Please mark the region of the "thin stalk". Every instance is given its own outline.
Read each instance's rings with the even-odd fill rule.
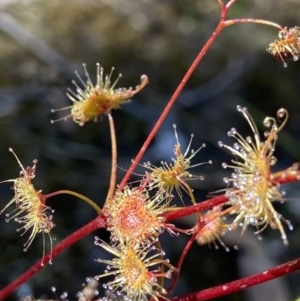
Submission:
[[[194,293],[181,296],[170,299],[173,301],[187,301],[185,300],[194,301],[200,301],[213,299],[222,296],[243,290],[249,287],[269,281],[296,271],[300,270],[300,258],[297,258],[276,267],[257,274],[234,281],[217,286]]]
[[[117,145],[115,129],[113,117],[112,116],[110,112],[108,115],[109,124],[110,128],[111,144],[112,157],[111,166],[111,173],[109,189],[107,195],[106,200],[104,205],[108,203],[111,199],[112,200],[116,184],[116,177],[117,171],[116,173],[117,167]]]
[[[226,4],[225,8],[226,6],[226,9],[228,9],[238,0],[231,0]]]
[[[146,140],[139,151],[121,182],[118,189],[122,189],[125,185],[147,149],[152,140],[161,126],[172,107],[189,79],[195,70],[210,47],[213,43],[224,27],[224,22],[229,8],[236,0],[232,0],[225,6],[220,0],[219,2],[222,9],[220,19],[218,25],[196,57],[184,76],[173,94],[170,99],[165,108],[156,122]]]
[[[278,30],[283,30],[284,28],[279,24],[271,21],[260,19],[245,18],[241,18],[239,19],[235,19],[227,20],[224,22],[224,26],[226,27],[232,25],[245,23],[249,23],[260,24],[274,27],[280,29]]]
[[[199,203],[187,207],[183,207],[177,210],[171,211],[170,211],[165,214],[166,222],[186,216],[199,212],[213,208],[213,207],[224,203],[228,201],[228,199],[225,195],[222,195],[215,197]]]
[[[160,251],[159,252],[159,257],[162,262],[163,260],[163,252],[160,242],[157,240],[155,243],[156,250]],[[159,277],[158,279],[158,283],[160,287],[163,287],[164,285],[164,277]],[[159,265],[159,269],[162,274],[164,273],[164,264],[161,262]],[[164,292],[161,292],[163,291],[159,292],[161,294]]]
[[[44,196],[45,198],[49,198],[58,195],[63,194],[67,194],[72,195],[86,202],[87,203],[96,210],[96,211],[100,216],[104,216],[104,215],[100,207],[90,199],[83,195],[73,191],[67,190],[61,190],[45,195]]]
[[[172,290],[176,283],[178,279],[183,262],[186,256],[194,241],[199,230],[202,225],[201,226],[198,222],[198,225],[192,236],[190,238],[183,251],[177,264],[174,279],[173,277],[172,282],[170,285],[167,290],[168,293]]]
[[[192,203],[195,205],[196,205],[196,201],[192,190],[190,186],[184,181],[179,178],[180,183],[184,186],[188,193],[188,194],[191,198]],[[197,214],[196,212],[197,220],[200,220],[200,214],[198,211]]]

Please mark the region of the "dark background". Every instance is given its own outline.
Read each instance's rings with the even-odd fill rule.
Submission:
[[[216,26],[220,11],[217,1],[209,0],[188,1],[170,0],[100,0],[26,1],[0,0],[0,179],[15,179],[21,170],[8,148],[12,147],[26,168],[36,157],[39,161],[34,182],[36,188],[48,193],[62,189],[70,189],[86,195],[101,206],[106,195],[110,172],[110,140],[107,119],[80,127],[71,120],[50,124],[50,120],[64,117],[68,111],[51,114],[50,110],[69,106],[70,102],[65,94],[77,69],[82,74],[82,62],[87,63],[90,76],[96,75],[96,62],[100,62],[108,74],[112,66],[116,66],[115,77],[120,72],[124,75],[118,84],[125,87],[139,85],[140,75],[147,74],[150,82],[144,90],[134,97],[132,103],[114,112],[118,142],[118,166],[127,169],[183,75]],[[213,160],[213,165],[203,165],[192,170],[193,174],[205,176],[205,181],[192,181],[197,201],[205,200],[209,192],[224,188],[223,178],[231,173],[221,168],[221,163],[232,158],[216,145],[219,140],[232,144],[226,133],[231,127],[235,127],[243,134],[251,134],[248,124],[235,109],[237,104],[247,106],[263,134],[262,120],[267,116],[274,116],[279,108],[284,107],[290,112],[289,122],[280,134],[275,154],[278,160],[274,170],[285,169],[300,159],[300,100],[300,62],[290,61],[288,68],[284,68],[282,62],[274,60],[264,49],[279,35],[277,29],[260,25],[246,25],[229,26],[220,35],[195,72],[142,160],[158,165],[161,160],[170,160],[175,141],[172,124],[176,123],[183,151],[190,138],[190,133],[194,133],[193,148],[197,149],[204,142],[208,146],[194,158],[193,163]],[[221,248],[194,245],[184,263],[181,276],[172,295],[178,295],[214,286],[263,270],[299,256],[300,215],[299,182],[284,186],[290,201],[275,207],[296,226],[292,232],[286,229],[291,246],[283,247],[279,231],[265,230],[262,243],[257,240],[250,228],[242,239],[239,252],[232,248],[240,235],[224,238],[231,250],[228,254]],[[93,260],[108,255],[92,243],[95,235],[108,239],[109,235],[103,229],[81,240],[55,258],[52,266],[47,266],[7,300],[17,300],[25,293],[39,297],[55,299],[49,288],[55,286],[59,292],[67,291],[72,301],[86,276],[100,275],[105,267]],[[22,251],[26,236],[20,238],[16,230],[18,226],[15,222],[5,223],[3,215],[0,222],[1,231],[0,286],[5,286],[32,265],[42,254],[41,234],[35,240],[27,253]],[[246,17],[264,18],[289,26],[300,25],[300,3],[296,0],[238,0],[230,12],[231,18]],[[53,234],[58,242],[95,217],[94,211],[83,202],[68,196],[57,196],[48,202],[55,211]],[[300,272],[217,300],[265,300],[295,300],[300,294]],[[162,245],[172,263],[176,265],[188,237],[171,238],[168,234],[163,234]],[[11,182],[0,185],[2,209],[12,197]],[[189,227],[194,223],[189,217],[178,222],[178,226]],[[118,180],[125,172],[119,169]],[[132,181],[139,179],[133,175]]]

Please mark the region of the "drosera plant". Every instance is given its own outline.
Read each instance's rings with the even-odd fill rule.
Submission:
[[[270,43],[269,48],[268,46],[267,51],[277,59],[281,60],[285,66],[283,67],[287,67],[287,62],[286,64],[285,59],[288,59],[293,58],[294,61],[297,61],[299,59],[300,51],[300,47],[299,43],[300,37],[300,27],[295,26],[289,29],[286,27],[281,30],[278,35],[279,39],[274,40],[274,42]]]
[[[293,227],[290,221],[284,219],[281,214],[275,210],[272,203],[275,201],[284,201],[284,196],[281,190],[280,184],[275,180],[271,172],[271,168],[277,161],[273,154],[275,150],[278,134],[287,122],[288,116],[288,112],[284,109],[279,109],[276,116],[282,120],[282,124],[278,126],[275,118],[271,117],[266,117],[263,124],[271,130],[264,133],[266,141],[262,141],[257,127],[252,117],[246,108],[237,105],[237,110],[242,113],[249,124],[254,136],[250,136],[243,138],[234,127],[228,133],[228,137],[233,137],[236,141],[232,147],[225,144],[219,140],[219,146],[230,151],[235,157],[231,164],[223,163],[222,165],[225,169],[229,168],[233,170],[231,178],[224,178],[224,182],[229,186],[225,193],[229,200],[228,205],[233,209],[228,213],[237,215],[232,224],[234,228],[242,226],[242,235],[248,225],[256,226],[257,230],[255,233],[260,238],[260,234],[269,225],[274,229],[280,230],[282,240],[285,245],[288,245],[288,239],[281,221],[285,222],[292,231]]]
[[[167,292],[162,286],[163,282],[159,279],[167,278],[171,278],[174,267],[170,264],[168,260],[163,259],[164,253],[161,249],[158,242],[159,249],[155,246],[156,240],[146,245],[142,246],[137,245],[134,241],[128,240],[125,242],[120,242],[117,247],[113,247],[107,244],[96,237],[95,240],[95,244],[103,248],[115,256],[113,260],[108,260],[98,259],[97,261],[106,265],[106,269],[104,273],[95,277],[96,281],[104,277],[112,275],[115,277],[114,280],[105,284],[104,288],[110,291],[109,296],[115,293],[120,296],[123,295],[124,299],[135,300],[147,300],[149,296],[155,300],[159,298],[167,299],[163,296],[167,294]],[[167,271],[160,267],[167,266]]]
[[[53,196],[60,194],[70,194],[75,196],[90,204],[100,215],[102,214],[101,209],[92,201],[86,197],[76,192],[65,190],[58,191],[50,194],[43,194],[41,190],[36,190],[32,182],[35,177],[36,166],[38,161],[35,159],[32,166],[25,169],[17,156],[11,147],[9,150],[15,157],[21,169],[20,174],[18,178],[4,181],[2,182],[13,182],[14,196],[0,212],[1,215],[10,206],[14,205],[12,212],[5,214],[6,218],[5,221],[8,222],[12,220],[21,225],[21,227],[17,229],[17,232],[21,232],[21,236],[30,231],[29,239],[24,244],[24,251],[26,252],[31,245],[37,234],[42,233],[43,249],[43,256],[41,261],[41,265],[44,266],[44,261],[46,246],[45,235],[49,237],[50,247],[50,256],[47,263],[52,264],[52,255],[53,241],[55,238],[51,232],[55,226],[53,219],[54,210],[50,207],[46,205],[46,201]]]
[[[188,171],[191,167],[203,164],[196,161],[200,155],[199,149],[194,152],[190,149],[192,140],[183,154],[175,131],[176,143],[174,147],[175,157],[172,164],[162,163],[162,167],[155,167],[150,163],[146,163],[146,172],[137,186],[128,183],[129,179],[175,102],[185,85],[217,37],[225,27],[245,23],[269,26],[279,29],[279,38],[270,44],[267,50],[272,56],[283,61],[285,68],[287,59],[298,60],[300,51],[299,26],[289,29],[271,21],[250,18],[227,19],[227,13],[238,0],[218,1],[221,11],[219,23],[185,74],[120,183],[116,184],[117,158],[117,139],[114,126],[113,111],[125,103],[144,88],[148,82],[147,76],[143,75],[139,86],[134,90],[130,88],[117,88],[119,77],[111,84],[112,72],[104,77],[104,70],[97,63],[97,77],[95,85],[91,80],[85,66],[86,82],[78,75],[80,84],[74,83],[76,91],[69,90],[67,95],[73,103],[70,107],[53,110],[71,110],[63,119],[72,118],[74,122],[81,126],[90,121],[96,121],[106,115],[110,128],[112,156],[111,173],[107,195],[100,207],[91,200],[77,192],[62,190],[44,195],[40,190],[36,190],[32,183],[35,173],[35,164],[26,170],[18,160],[22,170],[19,178],[7,181],[14,183],[15,196],[4,208],[1,213],[11,206],[16,206],[11,215],[7,216],[8,220],[15,219],[26,231],[34,227],[25,246],[27,249],[38,232],[49,234],[51,244],[50,250],[46,255],[44,246],[42,259],[0,291],[0,301],[4,299],[23,283],[27,281],[61,252],[79,240],[97,229],[104,228],[111,233],[109,244],[97,236],[94,243],[114,256],[111,260],[100,258],[94,260],[106,265],[106,269],[99,267],[98,281],[110,277],[104,285],[106,296],[97,299],[107,301],[116,298],[129,301],[146,300],[208,300],[244,289],[296,271],[300,269],[300,257],[260,273],[218,286],[172,298],[168,295],[178,279],[183,261],[195,240],[200,244],[221,244],[228,252],[228,247],[222,242],[222,235],[227,231],[234,231],[241,225],[241,236],[248,226],[255,226],[258,237],[268,226],[279,231],[284,245],[289,244],[282,221],[292,228],[291,223],[283,218],[273,207],[273,202],[286,200],[279,188],[285,183],[300,180],[299,164],[273,174],[271,167],[277,162],[273,156],[280,131],[287,121],[288,114],[285,109],[280,109],[276,118],[267,117],[264,124],[270,129],[262,140],[254,120],[246,109],[238,106],[238,110],[249,123],[253,136],[244,138],[233,128],[227,134],[236,141],[232,147],[220,141],[219,146],[232,153],[235,157],[230,164],[224,163],[223,168],[234,170],[231,176],[225,179],[226,186],[220,194],[203,201],[196,201],[188,179],[195,177]],[[53,212],[46,214],[50,208],[45,204],[47,199],[59,194],[71,194],[91,205],[97,212],[96,218],[60,242],[52,250],[52,242],[50,232],[54,226],[52,219]],[[190,236],[177,265],[169,262],[163,248],[163,242],[160,235],[165,229],[176,239],[177,233],[182,232]],[[198,218],[195,227],[187,231],[173,227],[169,223],[181,217],[195,214]],[[183,207],[174,207],[171,203],[174,189],[183,200]],[[165,286],[165,277],[172,280],[170,287]],[[192,200],[192,205],[186,206],[186,197]],[[48,228],[41,222],[41,218],[47,219]],[[222,219],[230,215],[228,221]]]
[[[21,237],[27,232],[31,232],[27,241],[24,245],[24,251],[26,252],[32,243],[35,237],[38,233],[42,233],[43,239],[43,254],[42,265],[45,253],[45,233],[49,238],[51,251],[52,249],[53,236],[51,235],[51,231],[55,226],[52,220],[54,211],[46,205],[46,197],[43,195],[41,190],[37,191],[32,182],[35,176],[35,171],[37,162],[36,158],[33,162],[33,166],[25,169],[11,147],[9,150],[15,157],[21,169],[20,175],[18,178],[4,181],[5,182],[13,182],[14,196],[8,204],[1,210],[1,214],[12,205],[16,205],[12,212],[6,214],[6,222],[13,220],[19,224],[21,224],[21,227],[17,229],[17,233],[21,231]]]
[[[144,163],[143,166],[149,170],[150,185],[151,189],[159,188],[167,191],[168,195],[171,197],[174,190],[176,191],[182,202],[183,202],[183,195],[182,191],[186,193],[191,199],[192,203],[196,203],[193,191],[187,181],[194,180],[204,180],[204,176],[196,176],[189,172],[191,168],[205,164],[205,163],[212,164],[212,161],[197,163],[192,165],[191,161],[197,154],[202,148],[207,146],[203,143],[195,152],[191,147],[192,141],[194,136],[192,133],[190,141],[184,153],[182,153],[181,146],[179,142],[178,135],[176,130],[176,126],[174,123],[173,125],[175,133],[176,143],[174,147],[174,152],[175,158],[172,158],[173,163],[161,161],[161,166],[157,167],[153,165],[149,162]]]
[[[170,201],[167,194],[161,189],[157,191],[153,197],[150,196],[149,189],[143,181],[139,187],[130,188],[126,185],[122,191],[116,191],[115,196],[111,202],[105,207],[105,214],[107,218],[107,228],[111,233],[112,242],[119,242],[134,241],[138,244],[147,244],[156,239],[162,233],[166,226],[165,219],[162,215],[168,210]]]
[[[94,85],[88,73],[86,64],[82,64],[85,72],[86,80],[85,82],[75,70],[75,73],[82,87],[79,86],[75,80],[72,82],[75,87],[75,92],[69,88],[67,94],[68,98],[74,103],[71,106],[57,110],[53,109],[52,112],[68,110],[72,112],[61,119],[72,118],[74,122],[82,126],[87,122],[92,120],[97,121],[98,117],[108,113],[112,110],[119,109],[121,104],[128,103],[130,98],[131,98],[148,84],[148,78],[145,74],[141,76],[141,84],[137,86],[134,90],[131,88],[115,88],[119,80],[122,76],[121,72],[112,84],[111,79],[114,70],[114,66],[108,75],[104,75],[104,69],[97,62],[97,71],[96,82]],[[60,119],[51,121],[52,123],[62,120]]]

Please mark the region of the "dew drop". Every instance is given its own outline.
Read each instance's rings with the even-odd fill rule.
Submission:
[[[292,231],[294,228],[290,221],[288,220],[286,220],[286,224],[288,225],[290,231]]]
[[[265,271],[264,270],[263,275],[265,275],[269,272],[267,271]]]
[[[285,69],[288,65],[288,64],[284,62],[283,65]]]
[[[56,287],[52,286],[51,289],[52,292],[56,292]]]
[[[298,260],[294,260],[290,262],[289,261],[288,266],[292,266],[298,263]]]
[[[239,105],[238,104],[236,108],[237,110],[237,111],[241,112],[242,111],[242,107]]]
[[[67,292],[63,292],[61,296],[59,297],[63,300],[66,299],[68,297],[68,293]]]
[[[235,150],[239,150],[240,149],[240,145],[238,143],[234,143],[233,146],[233,147]]]
[[[241,285],[240,288],[243,289],[247,287],[247,285]]]
[[[228,288],[225,284],[222,288],[225,292]]]
[[[219,147],[223,147],[224,145],[225,144],[221,141],[219,141],[218,144]]]
[[[240,249],[239,248],[238,245],[235,245],[234,248],[236,250]]]
[[[224,183],[228,184],[229,183],[229,179],[226,177],[223,178]]]

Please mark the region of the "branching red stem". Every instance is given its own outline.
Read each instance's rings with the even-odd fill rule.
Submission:
[[[73,233],[62,241],[54,248],[53,247],[52,259],[54,258],[65,249],[80,239],[89,234],[93,231],[97,229],[105,227],[105,220],[99,216],[93,220],[89,223],[80,229]],[[169,221],[192,214],[202,211],[210,209],[215,206],[222,204],[228,200],[223,194],[219,196],[215,197],[197,204],[182,208],[175,211],[170,212],[166,213],[166,221]],[[30,268],[24,273],[0,291],[0,300],[2,300],[9,295],[19,286],[27,281],[37,273],[44,266],[41,266],[41,260],[40,260]],[[300,179],[300,170],[296,171],[296,167],[294,167],[274,174],[274,180],[280,184],[282,184],[295,181]],[[44,262],[49,261],[50,257],[50,251],[45,256]]]
[[[162,124],[185,85],[193,73],[212,44],[225,26],[240,23],[264,23],[262,22],[253,22],[253,19],[238,19],[225,21],[229,9],[237,0],[230,0],[225,6],[222,0],[218,0],[221,7],[221,13],[220,20],[215,30],[210,37],[195,59],[179,84],[153,128],[124,177],[119,186],[120,191],[124,187],[132,173],[141,159],[146,150]],[[172,300],[181,301],[206,300],[230,293],[235,292],[244,288],[270,280],[287,274],[300,269],[300,259],[298,259],[279,266],[268,271],[225,284],[225,285],[212,288],[188,295],[175,298]],[[77,241],[97,229],[105,227],[105,219],[99,216],[60,242],[53,250],[52,254],[52,258]],[[166,214],[166,220],[168,221],[192,214],[200,211],[207,210],[215,206],[222,204],[228,200],[223,194],[200,203],[174,211],[170,212]],[[0,300],[3,300],[9,295],[19,286],[30,279],[33,276],[42,268],[42,260],[40,260],[24,273],[0,291]],[[289,169],[285,172],[277,173],[274,176],[274,180],[280,184],[298,180],[300,179],[300,172],[293,169]],[[49,262],[51,252],[48,252],[44,258],[44,262]],[[280,29],[281,27],[275,23],[265,25],[275,26]],[[223,289],[226,285],[226,290]]]

